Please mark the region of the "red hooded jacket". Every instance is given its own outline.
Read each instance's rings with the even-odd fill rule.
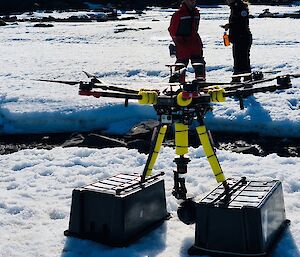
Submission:
[[[177,59],[184,60],[189,59],[193,56],[203,56],[203,49],[202,51],[203,46],[202,41],[198,33],[198,30],[200,18],[200,14],[197,8],[192,9],[194,10],[189,10],[189,9],[184,2],[177,11],[173,15],[168,30],[176,46],[177,55]]]

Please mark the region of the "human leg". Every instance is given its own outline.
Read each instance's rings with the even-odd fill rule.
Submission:
[[[206,76],[206,71],[205,67],[206,63],[203,56],[192,56],[191,58],[191,62],[194,69],[195,74],[195,78],[205,80]]]
[[[247,73],[251,73],[250,56],[250,50],[252,42],[252,38],[248,39],[250,40],[243,40],[236,42],[233,43],[233,48],[234,70],[234,75],[239,74]]]
[[[176,64],[182,64],[175,67],[175,71],[177,71],[174,75],[173,81],[169,81],[172,82],[176,82],[185,83],[186,72],[186,68],[188,64],[189,60],[187,59],[177,59],[176,62]]]

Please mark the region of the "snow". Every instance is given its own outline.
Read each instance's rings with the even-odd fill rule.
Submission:
[[[32,23],[11,24],[0,29],[0,80],[0,134],[102,130],[109,133],[122,134],[139,121],[157,118],[152,106],[142,106],[131,101],[126,109],[122,100],[78,96],[78,87],[35,81],[39,79],[86,80],[82,70],[97,74],[106,82],[129,88],[155,88],[164,89],[168,80],[168,69],[163,65],[174,62],[168,55],[169,36],[166,32],[173,9],[152,8],[135,20],[111,21],[100,23],[55,23],[53,28],[35,28]],[[123,148],[104,149],[72,148],[58,148],[50,150],[23,150],[12,154],[0,156],[1,173],[0,180],[0,256],[79,256],[187,256],[187,250],[194,242],[194,227],[183,224],[176,216],[177,200],[171,195],[175,154],[172,148],[164,147],[159,156],[154,173],[165,172],[167,208],[173,217],[157,229],[126,248],[113,248],[85,240],[64,237],[63,233],[68,227],[72,190],[121,172],[142,172],[147,156],[136,151]],[[254,132],[264,135],[300,137],[300,79],[293,79],[293,88],[273,93],[255,95],[245,100],[245,110],[239,110],[239,103],[233,98],[223,104],[215,104],[213,112],[206,115],[206,125],[213,131]],[[237,178],[244,176],[250,179],[282,180],[287,217],[293,222],[274,252],[273,257],[291,257],[300,256],[300,205],[299,158],[283,158],[274,154],[263,157],[220,151],[216,151],[226,176]],[[251,28],[254,38],[251,57],[253,69],[262,71],[281,70],[285,73],[299,73],[299,59],[300,49],[299,32],[300,24],[298,19],[251,19]],[[222,45],[223,30],[218,26],[227,22],[229,8],[223,7],[202,8],[200,33],[204,42],[208,81],[230,81],[232,70],[231,49]],[[190,161],[186,178],[189,195],[201,198],[215,187],[216,183],[201,147],[189,150]],[[284,7],[250,6],[252,13],[256,16],[268,7],[271,12],[285,11],[290,12],[298,10],[299,6]],[[120,26],[128,28],[152,28],[148,30],[126,31],[122,33],[113,33]],[[192,69],[188,68],[188,78],[193,79]]]
[[[173,183],[172,170],[176,168],[173,162],[174,152],[172,148],[164,147],[157,162],[155,173],[166,172],[165,179],[166,186],[167,208],[173,217],[160,227],[127,248],[113,248],[92,242],[71,238],[65,238],[62,232],[68,228],[68,223],[71,200],[71,195],[73,188],[80,187],[122,172],[128,173],[141,172],[145,163],[147,156],[136,151],[123,148],[105,149],[63,148],[57,148],[50,150],[24,150],[13,154],[1,156],[0,161],[2,169],[0,181],[1,187],[0,213],[1,217],[1,256],[27,256],[80,256],[187,256],[186,251],[193,244],[194,232],[194,226],[188,226],[179,221],[176,215],[177,201],[171,194]],[[300,162],[299,158],[284,158],[272,155],[263,158],[250,155],[237,154],[224,151],[218,151],[218,155],[227,177],[235,177],[246,176],[250,179],[258,179],[267,180],[278,179],[282,181],[284,190],[287,216],[292,222],[290,229],[285,234],[278,246],[273,256],[297,256],[300,239],[299,194],[300,183],[297,179],[297,173]],[[195,149],[191,148],[189,154],[190,160],[187,181],[189,194],[198,197],[203,197],[217,185],[201,148]]]

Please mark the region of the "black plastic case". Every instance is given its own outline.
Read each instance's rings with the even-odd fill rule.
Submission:
[[[229,201],[224,200],[224,189],[222,185],[219,186],[197,204],[196,202],[196,221],[195,244],[189,250],[189,255],[199,255],[220,256],[224,257],[229,256],[267,256],[281,234],[290,222],[286,219],[281,181],[241,181],[240,183],[232,179],[227,180],[230,186],[235,185],[235,186]]]
[[[148,178],[144,183],[140,183],[140,175],[117,174],[117,175],[95,183],[73,190],[72,199],[72,204],[70,216],[69,228],[65,233],[66,236],[73,236],[85,239],[88,239],[113,246],[125,246],[137,239],[150,230],[161,224],[169,215],[166,208],[164,181],[159,175]]]

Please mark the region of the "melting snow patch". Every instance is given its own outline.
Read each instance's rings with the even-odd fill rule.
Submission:
[[[16,189],[19,185],[20,184],[14,182],[12,183],[7,186],[7,190],[11,190]]]
[[[51,210],[49,213],[49,217],[53,220],[64,219],[66,217],[65,213],[59,210],[55,209]]]
[[[15,215],[16,215],[23,211],[24,209],[24,207],[14,206],[10,208],[6,211],[10,214]]]

